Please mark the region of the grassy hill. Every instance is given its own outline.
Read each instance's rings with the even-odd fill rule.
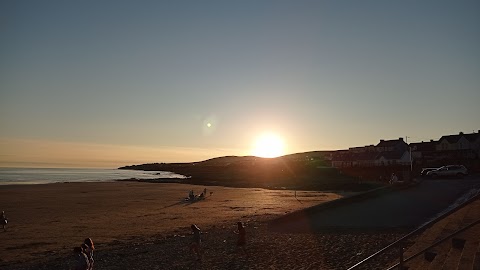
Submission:
[[[185,163],[156,163],[126,166],[119,169],[143,170],[148,171],[170,171],[190,177],[185,182],[193,184],[212,185],[218,185],[240,187],[251,187],[276,188],[312,190],[350,190],[355,191],[371,189],[378,186],[378,184],[364,183],[360,182],[358,178],[343,174],[335,168],[330,167],[324,157],[325,152],[311,152],[301,153],[275,158],[262,158],[250,156],[239,157],[233,156],[219,157],[199,162]]]

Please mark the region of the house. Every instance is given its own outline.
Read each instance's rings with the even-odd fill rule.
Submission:
[[[369,145],[367,146],[357,147],[353,147],[349,148],[349,152],[354,153],[360,153],[371,152],[375,152],[375,146],[373,145]]]
[[[442,136],[439,140],[438,145],[437,143],[436,150],[439,151],[459,150],[466,149],[470,149],[470,143],[466,138],[463,133],[464,132],[460,132],[460,133],[456,135],[452,135]]]
[[[378,152],[389,152],[393,151],[398,152],[402,152],[408,150],[409,148],[408,144],[404,142],[403,138],[400,137],[399,139],[395,140],[380,140],[380,142],[375,146],[375,150]]]
[[[409,145],[410,148],[412,153],[412,158],[415,159],[419,159],[426,158],[433,155],[436,150],[436,146],[438,142],[433,140],[430,140],[429,142],[411,143]]]
[[[393,140],[381,140],[376,146],[372,145],[357,147],[352,147],[347,150],[341,150],[332,152],[332,166],[337,168],[344,167],[368,167],[379,166],[402,165],[409,165],[416,161],[421,162],[418,164],[431,163],[441,163],[462,160],[478,159],[480,156],[480,130],[476,133],[465,134],[461,132],[459,134],[442,136],[439,141],[430,140],[429,142],[412,143],[409,145],[401,138]]]
[[[464,134],[464,136],[467,140],[469,143],[470,149],[472,149],[476,154],[477,158],[480,157],[480,130],[478,130],[477,133]]]
[[[465,158],[469,159],[478,158],[480,155],[480,131],[476,133],[465,134],[461,131],[459,134],[442,136],[436,146],[437,156],[440,156],[444,158]]]
[[[332,167],[339,168],[346,167],[350,167],[352,166],[351,161],[349,150],[339,150],[332,153]]]
[[[355,158],[354,165],[362,167],[367,167],[376,166],[376,162],[378,154],[377,152],[373,151],[367,151],[369,152],[358,153],[354,155],[354,160]]]
[[[411,165],[410,152],[407,150],[404,151],[392,151],[382,152],[378,154],[374,164],[377,166],[398,165]]]
[[[376,146],[372,145],[357,147],[353,147],[346,150],[336,151],[333,156],[332,162],[332,166],[337,168],[344,167],[371,167],[376,166],[399,165],[405,165],[410,164],[410,155],[408,145],[403,141],[403,137],[395,140],[381,140]]]

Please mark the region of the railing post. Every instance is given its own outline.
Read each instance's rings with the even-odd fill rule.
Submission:
[[[398,268],[399,270],[403,270],[405,268],[403,267],[404,261],[404,248],[403,246],[404,245],[400,246],[399,251],[399,263]]]

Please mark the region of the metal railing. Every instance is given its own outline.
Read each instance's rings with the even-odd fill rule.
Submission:
[[[386,269],[387,270],[391,270],[398,266],[411,260],[417,257],[432,248],[459,234],[472,227],[480,223],[480,219],[478,219],[470,224],[443,238],[435,242],[429,246],[405,259],[406,260],[401,259],[400,262]]]
[[[352,270],[357,268],[371,260],[379,255],[384,253],[397,246],[404,242],[404,240],[418,233],[422,232],[440,220],[459,210],[474,201],[480,197],[480,193],[477,194],[471,197],[471,198],[454,208],[453,208],[439,216],[426,223],[392,243],[383,248],[371,255],[359,262],[347,269]]]

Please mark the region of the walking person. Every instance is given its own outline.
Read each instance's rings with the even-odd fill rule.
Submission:
[[[193,233],[193,238],[191,243],[190,244],[190,251],[195,253],[197,258],[197,261],[201,261],[202,257],[201,242],[201,231],[197,225],[193,224],[191,225],[191,229]]]
[[[73,249],[74,255],[75,263],[72,269],[73,270],[89,270],[89,264],[87,256],[84,252],[82,248],[83,247],[76,247]]]
[[[394,173],[392,173],[390,181],[390,184],[396,184],[398,182],[398,178],[396,174]]]
[[[2,211],[1,222],[2,226],[4,231],[6,231],[6,226],[8,222],[8,220],[7,219],[4,211]]]
[[[93,256],[94,250],[94,244],[91,238],[87,238],[84,240],[84,244],[86,245],[85,255],[86,254],[89,261],[90,268],[89,269],[89,270],[93,270],[94,268],[94,260]]]
[[[234,231],[234,233],[238,235],[237,242],[237,251],[240,250],[242,250],[243,254],[246,255],[247,255],[246,248],[246,232],[242,222],[237,222],[237,231]]]

